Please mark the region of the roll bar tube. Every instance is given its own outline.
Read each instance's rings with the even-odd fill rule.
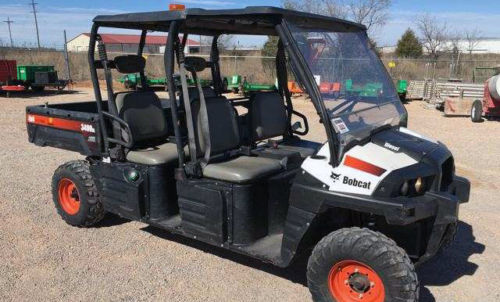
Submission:
[[[95,56],[96,42],[99,26],[94,23],[91,30],[89,46],[88,55],[88,59],[90,71],[91,79],[93,86],[96,102],[101,130],[102,139],[104,143],[105,150],[100,151],[104,153],[109,153],[109,145],[107,133],[103,113],[102,96],[99,83],[96,66],[95,65]]]
[[[179,23],[175,21],[170,24],[164,55],[164,62],[166,74],[169,97],[170,101],[171,111],[175,137],[177,148],[179,164],[179,168],[183,168],[185,161],[185,157],[182,138],[179,127],[179,123],[177,103],[176,96],[176,89],[173,76],[174,72],[174,44],[178,35],[179,31]]]
[[[310,96],[317,112],[323,122],[327,135],[330,152],[330,164],[336,166],[340,163],[336,153],[339,145],[337,137],[332,125],[329,121],[329,117],[323,102],[318,86],[315,81],[314,77],[303,56],[302,56],[285,19],[283,19],[280,24],[276,25],[276,30],[281,38],[293,64],[297,67],[296,70],[298,74],[296,76],[301,80]]]
[[[137,53],[138,56],[142,56],[146,40],[147,32],[147,30],[143,30],[141,33],[141,35]],[[140,72],[140,76],[141,84],[143,89],[147,87],[147,83],[144,70],[141,70]]]

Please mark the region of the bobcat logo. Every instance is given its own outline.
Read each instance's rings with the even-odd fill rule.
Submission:
[[[337,174],[333,172],[332,171],[331,178],[332,178],[334,182],[338,180],[339,180],[339,179],[341,175],[342,174]]]

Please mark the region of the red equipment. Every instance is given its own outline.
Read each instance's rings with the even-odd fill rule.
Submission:
[[[13,80],[17,80],[17,62],[14,60],[0,60],[0,85],[5,85],[9,82]]]
[[[320,84],[320,92],[323,94],[328,94],[333,95],[340,92],[341,84],[337,82],[329,83],[331,82],[323,82],[321,83]]]
[[[491,78],[487,80],[485,84],[483,104],[483,111],[485,116],[496,117],[500,117],[500,98],[495,98],[494,95],[498,93],[494,87],[493,86],[497,83],[491,83],[494,81],[499,81],[500,77],[496,76]],[[495,91],[494,92],[489,89],[495,89]]]

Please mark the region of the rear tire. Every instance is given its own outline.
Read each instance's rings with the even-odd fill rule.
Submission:
[[[101,202],[100,203],[98,192],[89,170],[89,163],[86,161],[79,160],[77,161],[71,161],[60,166],[55,172],[52,179],[52,188],[53,200],[58,213],[64,221],[73,226],[84,227],[89,227],[101,221],[104,216],[105,212]]]
[[[479,100],[475,100],[472,105],[471,112],[471,121],[475,123],[482,122],[482,113],[483,105],[481,101]]]
[[[315,247],[308,261],[307,272],[308,285],[314,301],[321,302],[365,301],[370,302],[397,301],[418,301],[419,291],[419,285],[416,272],[413,265],[405,251],[397,246],[395,242],[384,235],[370,230],[355,227],[337,230],[324,237]]]

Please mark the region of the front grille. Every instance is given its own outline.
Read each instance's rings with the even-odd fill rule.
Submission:
[[[453,180],[454,170],[454,161],[453,157],[450,157],[442,164],[441,169],[441,188],[440,186],[441,191],[447,191],[448,187],[452,184]]]

